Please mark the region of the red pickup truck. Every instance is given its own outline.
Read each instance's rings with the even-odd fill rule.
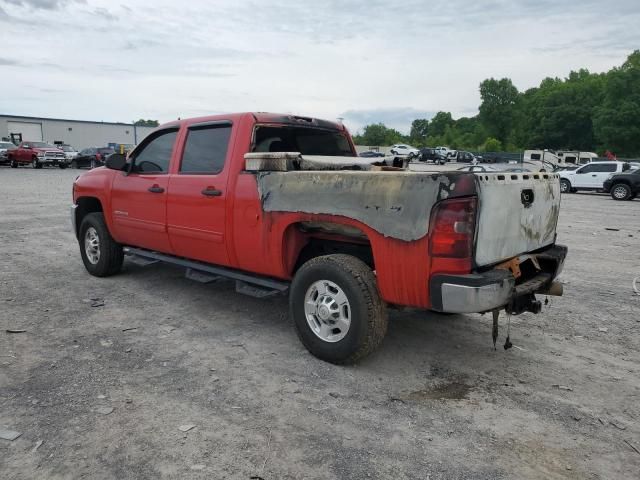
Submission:
[[[21,165],[30,165],[34,168],[41,168],[45,165],[59,166],[62,170],[68,166],[68,161],[64,152],[60,149],[44,142],[24,141],[19,144],[17,148],[8,151],[8,160],[12,168],[16,168]]]
[[[342,125],[313,118],[263,113],[241,113],[175,121],[157,128],[127,156],[112,155],[105,166],[83,174],[73,183],[72,221],[84,265],[90,274],[101,277],[119,273],[125,254],[141,262],[163,261],[186,267],[188,277],[205,282],[223,277],[235,280],[237,291],[260,297],[289,292],[290,314],[302,343],[317,357],[338,364],[354,362],[376,349],[387,331],[387,306],[407,306],[452,313],[493,312],[497,328],[497,312],[505,309],[511,314],[541,311],[535,293],[561,294],[561,286],[555,279],[563,265],[567,248],[555,244],[560,195],[558,175],[547,173],[511,173],[415,172],[372,166],[373,159],[358,158],[350,135]]]

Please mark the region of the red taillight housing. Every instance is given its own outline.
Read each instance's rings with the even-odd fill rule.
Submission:
[[[473,255],[473,246],[475,227],[475,218],[477,202],[477,197],[464,197],[445,200],[437,204],[432,211],[430,229],[430,256],[435,257],[441,257],[463,259],[470,259]]]
[[[96,159],[99,161],[103,160],[102,159],[102,155],[100,153],[96,153]]]

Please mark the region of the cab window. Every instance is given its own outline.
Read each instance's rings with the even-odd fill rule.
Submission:
[[[136,150],[132,160],[133,161],[132,172],[141,174],[150,173],[158,174],[161,173],[167,173],[168,171],[173,149],[178,131],[177,129],[159,131],[149,139],[142,145],[140,150]]]

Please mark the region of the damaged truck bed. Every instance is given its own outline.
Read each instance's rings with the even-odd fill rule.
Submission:
[[[106,233],[100,241],[109,244],[106,254],[122,251],[187,266],[192,279],[195,271],[236,279],[239,292],[265,296],[270,284],[276,292],[289,289],[291,315],[302,343],[317,357],[336,363],[351,363],[375,349],[386,333],[386,305],[401,305],[455,313],[507,311],[512,314],[541,311],[536,293],[561,294],[561,286],[555,282],[566,256],[566,248],[555,244],[560,201],[559,176],[547,173],[473,173],[451,172],[418,173],[389,168],[383,159],[358,159],[350,136],[343,126],[311,118],[269,114],[239,114],[174,122],[157,129],[125,159],[115,156],[107,166],[81,176],[74,186],[73,222],[87,271],[98,276],[115,273],[121,263],[118,257],[92,261],[93,232],[100,236],[102,221]],[[182,174],[189,161],[190,138],[201,143],[211,139],[213,150],[226,140],[223,156],[211,159],[211,169],[198,157],[198,171]],[[147,171],[148,164],[161,165],[145,154],[147,146],[172,134],[173,144],[166,172]],[[148,191],[165,204],[165,217],[154,216],[135,205],[136,192]]]

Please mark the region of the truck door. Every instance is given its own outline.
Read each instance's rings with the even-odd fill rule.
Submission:
[[[572,182],[573,186],[577,187],[586,188],[591,188],[592,184],[592,175],[596,176],[594,172],[593,173],[594,165],[586,165],[575,170],[575,174],[573,177]]]
[[[604,182],[610,174],[616,172],[618,168],[618,164],[613,162],[609,164],[598,163],[600,164],[593,164],[596,168],[594,172],[592,172],[593,186],[592,188],[602,189]]]
[[[169,180],[167,212],[167,225],[170,240],[174,254],[219,265],[229,265],[225,241],[225,222],[227,191],[227,181],[229,169],[230,143],[232,125],[231,121],[214,121],[189,125],[177,168],[173,172]]]
[[[148,136],[132,154],[130,158],[132,164],[128,176],[124,173],[116,175],[112,184],[111,211],[115,237],[122,243],[167,253],[171,253],[166,224],[166,209],[169,166],[175,148],[178,127],[158,131]]]

